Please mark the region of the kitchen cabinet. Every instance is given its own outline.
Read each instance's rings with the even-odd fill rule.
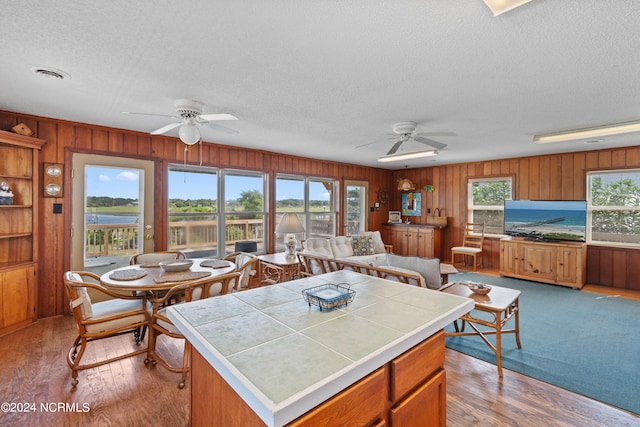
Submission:
[[[338,394],[330,398],[288,424],[289,427],[309,427],[333,425],[353,425],[368,426],[397,425],[405,427],[446,426],[446,376],[444,368],[445,351],[444,332],[441,330]],[[192,357],[192,425],[207,425],[212,419],[222,423],[242,421],[243,425],[264,425],[256,414],[244,405],[242,400],[226,383],[195,348]],[[238,410],[235,414],[216,411],[212,401],[205,397],[218,395],[217,405]]]
[[[338,271],[185,304],[177,304],[167,308],[167,315],[191,344],[191,425],[312,426],[341,425],[379,426],[386,425],[421,426],[446,424],[446,406],[445,341],[443,327],[473,309],[473,300],[344,270]],[[360,300],[368,309],[324,312],[312,307],[300,296],[301,291],[322,283],[338,283],[350,283],[359,294],[350,307],[357,308]],[[254,334],[241,334],[247,322],[238,320],[238,316],[256,320]],[[412,326],[379,327],[391,318],[396,326],[412,322]],[[424,301],[428,309],[415,301]]]
[[[586,244],[570,242],[541,242],[507,238],[500,241],[500,275],[578,288],[582,288],[585,282],[586,272]]]
[[[39,167],[39,153],[45,141],[0,130],[0,182],[6,183],[14,197],[2,198],[0,206],[0,276],[0,306],[0,336],[33,322],[37,319],[36,306],[36,284],[38,241],[38,206],[40,182]]]
[[[443,229],[439,226],[397,224],[399,225],[383,225],[382,235],[384,242],[393,245],[393,253],[400,255],[426,257],[436,257],[442,259],[442,237]]]

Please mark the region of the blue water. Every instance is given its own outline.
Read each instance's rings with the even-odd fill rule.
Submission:
[[[85,224],[133,224],[138,223],[138,216],[124,215],[113,215],[95,214],[91,214],[87,213],[85,216]]]
[[[566,218],[563,221],[555,222],[551,224],[557,226],[562,225],[574,227],[586,227],[586,215],[584,211],[566,210],[551,210],[521,209],[505,209],[505,224],[519,224],[537,222],[544,220],[562,217]]]

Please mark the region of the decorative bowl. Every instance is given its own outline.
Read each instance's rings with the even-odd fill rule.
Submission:
[[[477,282],[468,282],[466,283],[470,290],[475,293],[480,295],[484,295],[488,294],[491,290],[492,289],[490,285],[485,284]]]
[[[160,266],[164,271],[169,272],[183,271],[187,270],[192,266],[193,262],[192,260],[179,260],[181,261],[164,262],[160,262]]]

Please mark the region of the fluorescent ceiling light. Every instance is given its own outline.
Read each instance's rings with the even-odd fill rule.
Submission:
[[[640,121],[633,122],[626,122],[596,127],[586,128],[555,133],[542,135],[535,135],[533,140],[537,143],[550,143],[561,142],[579,139],[594,138],[634,132],[640,132]]]
[[[412,159],[424,157],[434,156],[438,154],[437,150],[427,150],[425,151],[417,151],[397,154],[389,155],[378,158],[378,162],[390,162],[395,161]]]
[[[513,9],[531,1],[532,0],[483,0],[492,12],[495,17],[503,13]]]

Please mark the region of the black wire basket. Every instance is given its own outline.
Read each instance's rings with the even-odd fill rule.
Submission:
[[[322,285],[306,289],[302,291],[303,298],[310,306],[315,305],[319,307],[321,311],[330,311],[350,303],[355,297],[356,292],[350,289],[350,285],[343,283],[338,284],[330,284]]]

